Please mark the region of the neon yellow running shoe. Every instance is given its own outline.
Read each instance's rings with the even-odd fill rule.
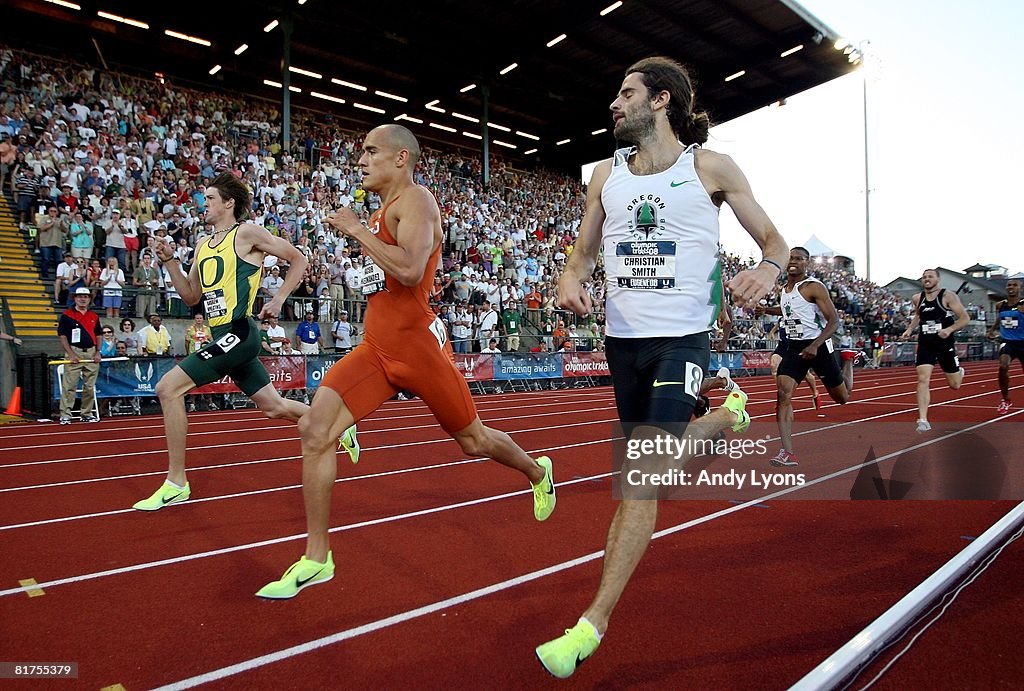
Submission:
[[[345,430],[339,439],[338,449],[346,451],[350,457],[352,463],[355,464],[359,462],[360,446],[357,437],[357,427],[354,425]]]
[[[544,470],[545,474],[539,483],[532,485],[534,497],[534,511],[536,520],[543,521],[549,517],[555,508],[556,502],[555,488],[553,482],[552,462],[550,458],[544,455],[535,460]]]
[[[302,556],[300,560],[287,569],[281,579],[268,584],[257,592],[256,596],[269,599],[290,599],[303,589],[309,586],[329,581],[333,578],[335,569],[332,552],[329,550],[326,563],[319,563]]]
[[[572,675],[580,664],[590,657],[601,643],[594,626],[582,617],[573,628],[566,630],[564,635],[537,647],[535,651],[538,658],[547,671],[557,678],[564,679]]]
[[[746,432],[750,425],[750,417],[745,408],[748,397],[742,390],[736,387],[727,397],[722,407],[734,412],[738,417],[737,422],[732,426],[732,430],[739,433]]]
[[[159,489],[151,496],[134,504],[133,508],[137,510],[148,511],[155,511],[169,505],[179,503],[189,499],[190,495],[190,488],[187,482],[183,488],[178,488],[166,480]]]

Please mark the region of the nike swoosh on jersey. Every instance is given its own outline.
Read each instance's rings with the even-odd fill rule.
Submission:
[[[682,185],[696,180],[687,180],[679,182],[673,181],[670,183],[670,187],[674,188]]]
[[[676,381],[666,381],[662,382],[655,379],[652,386],[655,388],[668,385],[684,385],[686,382]]]

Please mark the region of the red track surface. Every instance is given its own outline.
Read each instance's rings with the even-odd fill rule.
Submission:
[[[719,501],[662,501],[656,538],[625,593],[600,651],[568,682],[555,682],[536,662],[532,649],[573,623],[596,589],[605,534],[616,505],[610,495],[612,396],[607,388],[483,397],[477,400],[483,420],[508,432],[528,451],[552,455],[559,500],[554,516],[542,525],[533,520],[529,492],[518,475],[492,462],[464,462],[457,445],[444,437],[421,402],[389,403],[359,427],[364,456],[356,468],[341,459],[332,517],[336,578],[289,601],[267,602],[252,596],[302,553],[305,528],[300,489],[299,445],[294,425],[264,420],[255,410],[190,415],[189,461],[193,500],[149,515],[127,508],[157,487],[167,469],[160,418],[111,419],[94,426],[0,428],[0,611],[1,661],[79,662],[79,687],[98,688],[119,683],[129,690],[172,684],[239,664],[236,673],[211,682],[214,688],[465,687],[788,687],[945,562],[1013,506],[1011,502],[877,502],[772,500],[754,506]],[[1020,582],[1021,546],[1014,546],[883,680],[880,688],[924,688],[939,674],[960,689],[1017,685],[1022,677],[1017,631],[1024,612]],[[863,461],[863,447],[847,459],[835,441],[849,430],[879,433],[865,418],[879,418],[912,433],[878,440],[878,455],[922,440],[914,435],[914,373],[910,368],[861,373],[851,405],[826,407],[826,419],[818,420],[805,397],[798,399],[797,419],[818,428],[796,439],[802,471],[811,479]],[[971,363],[963,389],[953,393],[935,376],[931,421],[992,421],[998,400],[994,363]],[[756,437],[775,436],[773,384],[764,377],[744,380]],[[32,577],[46,594],[29,598],[17,583]],[[942,657],[923,654],[938,641]],[[842,432],[818,427],[846,422]],[[991,424],[1017,424],[1012,415]],[[958,656],[944,654],[955,641]]]

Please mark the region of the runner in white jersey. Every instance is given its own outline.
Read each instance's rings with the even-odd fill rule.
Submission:
[[[591,280],[599,256],[603,256],[607,277],[606,352],[614,386],[619,418],[630,443],[672,436],[704,441],[728,427],[744,432],[749,424],[743,392],[733,389],[722,406],[689,424],[710,358],[709,332],[718,314],[723,294],[718,249],[718,210],[724,201],[765,254],[759,267],[738,273],[728,284],[736,304],[755,304],[774,286],[788,252],[786,244],[752,194],[744,175],[729,157],[697,148],[708,139],[708,115],[693,112],[694,88],[684,67],[667,58],[647,58],[630,67],[611,107],[615,138],[634,146],[617,150],[614,157],[597,165],[587,192],[586,211],[575,248],[559,282],[559,304],[581,316],[589,315],[594,305],[584,284]],[[577,624],[562,636],[536,648],[538,658],[550,673],[563,679],[595,651],[614,608],[651,537],[657,513],[657,503],[634,495],[623,481],[623,497],[609,531],[604,567],[598,593]],[[684,452],[671,466],[667,457],[647,456],[645,472],[661,467],[681,468],[691,457]],[[623,463],[622,478],[631,469]]]
[[[825,286],[815,278],[807,276],[806,269],[810,256],[806,248],[796,247],[791,250],[787,270],[787,284],[782,288],[779,307],[766,308],[762,312],[780,316],[787,337],[776,377],[778,393],[776,415],[783,447],[771,461],[774,466],[797,466],[793,450],[792,436],[793,406],[792,399],[795,388],[813,370],[821,379],[832,399],[841,406],[847,402],[853,389],[853,367],[857,353],[852,351],[843,353],[844,364],[841,369],[838,363],[832,339],[839,323],[838,314]]]

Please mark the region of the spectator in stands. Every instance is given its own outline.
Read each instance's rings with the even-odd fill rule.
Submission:
[[[141,329],[138,333],[138,346],[140,355],[157,356],[170,355],[172,351],[172,346],[167,329],[163,327],[161,317],[157,314],[148,314],[149,325]]]
[[[100,348],[100,355],[104,358],[117,356],[117,346],[119,342],[115,336],[113,328],[109,326],[103,326],[101,331]]]
[[[452,344],[454,353],[470,353],[470,341],[473,331],[473,318],[466,300],[461,300],[459,304],[456,308],[452,317]]]
[[[92,257],[94,249],[94,232],[92,223],[88,219],[86,214],[80,209],[75,212],[69,227],[70,242],[72,255],[78,258],[88,258]]]
[[[284,280],[280,275],[280,268],[277,266],[272,266],[268,275],[263,280],[260,288],[260,292],[264,298],[273,299],[284,284]],[[287,319],[291,313],[291,301],[289,300],[282,305]]]
[[[119,317],[125,283],[125,277],[123,272],[118,266],[116,256],[107,258],[106,266],[100,274],[100,283],[103,288],[103,296],[102,305],[106,311],[106,315],[108,319]]]
[[[15,178],[13,182],[14,187],[13,195],[19,217],[20,228],[24,230],[28,227],[33,218],[32,206],[38,194],[39,184],[33,167],[27,163],[19,162],[14,171]],[[46,273],[44,264],[44,278]]]
[[[205,318],[203,314],[199,313],[194,316],[193,322],[186,331],[185,338],[185,354],[188,355],[203,347],[212,340],[212,330],[205,322]]]
[[[164,289],[166,303],[166,307],[168,316],[178,318],[186,317],[191,314],[191,310],[180,297],[174,285],[170,272],[172,270],[178,271],[183,275],[187,275],[185,268],[178,262],[171,261],[163,264],[161,270],[161,285]]]
[[[41,256],[41,272],[44,279],[49,279],[51,269],[55,269],[60,261],[62,250],[65,244],[66,216],[60,215],[57,206],[50,206],[38,224],[38,232],[36,238],[36,244]]]
[[[57,265],[53,291],[55,304],[65,304],[70,302],[68,293],[68,289],[71,284],[75,282],[78,277],[75,272],[76,266],[76,262],[71,252],[64,252],[64,262]]]
[[[297,325],[295,332],[295,347],[301,354],[308,355],[315,355],[320,353],[323,343],[319,325],[315,320],[315,315],[312,309],[306,309],[304,320]]]
[[[278,324],[278,318],[272,315],[269,319],[269,324],[267,332],[272,351],[276,354],[282,354],[286,346],[288,351],[290,351],[290,342],[286,335],[284,328]]]
[[[124,343],[129,353],[133,355],[139,353],[138,343],[138,339],[135,332],[135,323],[130,319],[124,318],[119,325],[120,330],[117,335],[117,342]]]
[[[125,227],[119,210],[114,209],[110,211],[110,225],[106,228],[105,241],[105,258],[116,257],[118,266],[125,271],[127,266],[125,234],[124,233]]]
[[[332,329],[332,334],[334,341],[334,347],[336,352],[345,353],[349,352],[353,346],[353,340],[358,334],[358,328],[349,321],[349,316],[347,310],[341,310],[338,318],[334,323]]]
[[[480,312],[478,319],[478,326],[477,337],[481,353],[491,339],[497,339],[499,335],[499,313],[494,309],[489,301],[485,301]]]
[[[516,302],[513,298],[506,303],[506,307],[502,314],[502,322],[506,338],[506,351],[515,352],[519,350],[520,342],[520,336],[521,316],[518,311]]]
[[[17,155],[17,150],[10,140],[10,133],[6,132],[0,132],[0,194],[2,194],[5,187],[12,172]],[[11,177],[12,186],[13,188],[13,177]]]
[[[482,354],[500,354],[502,351],[497,347],[498,343],[497,339],[491,338],[488,342],[487,347],[483,348],[481,351]]]
[[[136,288],[135,309],[136,316],[148,315],[158,312],[158,292],[160,284],[160,273],[153,265],[153,256],[147,253],[142,256],[142,263],[135,269],[133,277],[133,284]]]

